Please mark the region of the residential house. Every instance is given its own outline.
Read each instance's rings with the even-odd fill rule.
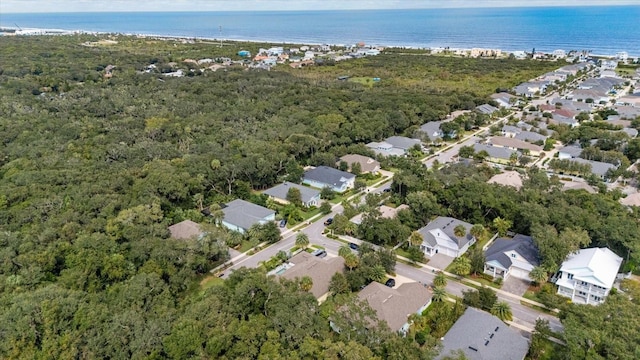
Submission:
[[[632,193],[634,194],[630,194],[625,197],[620,199],[620,203],[626,206],[633,206],[640,207],[640,193]]]
[[[395,208],[384,205],[378,206],[378,210],[380,213],[380,218],[393,219],[399,211],[410,208],[407,204],[403,204]],[[361,224],[363,214],[361,213],[357,215],[350,219],[351,222],[358,225]]]
[[[534,82],[526,82],[519,85],[514,88],[514,91],[516,95],[522,96],[530,98],[537,96],[544,93],[549,82],[543,81],[536,81]]]
[[[461,350],[467,360],[520,360],[524,359],[529,349],[528,340],[522,336],[520,332],[509,327],[503,321],[487,312],[476,309],[469,306],[462,315],[445,335],[442,340],[442,349],[436,359],[440,360],[448,356],[458,356],[454,353]]]
[[[304,207],[319,206],[320,202],[320,191],[316,189],[311,188],[297,184],[288,182],[285,182],[264,191],[263,193],[267,195],[272,199],[277,202],[283,204],[288,204],[287,196],[291,188],[299,189],[301,196],[302,200],[302,204]]]
[[[604,302],[612,287],[623,259],[607,248],[589,248],[583,249],[574,254],[569,255],[567,259],[562,264],[560,269],[553,279],[558,287],[558,294],[570,298],[573,302],[597,305]]]
[[[473,145],[474,151],[476,154],[485,151],[488,155],[487,161],[502,164],[509,164],[512,160],[512,158],[518,159],[522,154],[518,151],[503,147],[500,147],[484,144],[477,143]]]
[[[384,140],[395,148],[405,150],[405,152],[417,145],[421,146],[421,140],[400,136],[392,136]]]
[[[524,280],[530,280],[529,273],[535,267],[540,265],[539,251],[532,238],[528,236],[517,234],[512,239],[500,238],[495,240],[485,252],[486,261],[484,267],[484,273],[490,275],[494,278],[501,278],[505,280],[510,276]]]
[[[488,140],[490,144],[496,147],[502,147],[523,152],[523,153],[528,151],[531,156],[538,156],[542,153],[543,149],[541,146],[535,145],[515,138],[499,137],[493,137]]]
[[[344,261],[342,257],[329,257],[321,258],[313,255],[303,250],[289,259],[286,266],[284,267],[285,271],[278,275],[288,279],[300,278],[307,276],[311,278],[313,284],[310,291],[317,299],[323,298],[329,291],[329,285],[333,275],[344,270]]]
[[[200,230],[200,225],[190,220],[186,220],[170,226],[168,228],[172,238],[181,240],[184,239],[197,238],[201,237],[203,233],[201,229]]]
[[[596,175],[603,179],[605,179],[609,171],[610,170],[614,170],[618,168],[616,165],[608,163],[598,161],[588,160],[580,158],[573,158],[569,160],[582,164],[586,164],[591,166],[591,170],[592,174]]]
[[[340,161],[335,165],[339,166],[340,162],[344,162],[348,164],[349,171],[352,171],[352,164],[357,163],[360,165],[361,173],[368,173],[377,174],[380,169],[380,163],[377,161],[369,157],[356,154],[349,154],[340,158]]]
[[[223,215],[222,225],[233,231],[237,231],[244,234],[250,227],[256,224],[264,224],[270,221],[275,221],[275,211],[240,199],[236,199],[228,203],[222,208]]]
[[[423,242],[420,246],[421,250],[428,256],[432,256],[439,253],[452,257],[458,257],[465,253],[469,247],[475,243],[476,238],[469,233],[472,225],[468,223],[449,217],[438,217],[425,226],[417,231],[423,237]],[[461,236],[456,236],[454,229],[461,225],[465,233]]]
[[[535,132],[527,131],[523,131],[513,137],[516,139],[532,143],[541,142],[543,142],[549,137]]]
[[[326,166],[320,166],[306,171],[303,176],[303,183],[304,183],[317,188],[323,188],[327,187],[338,193],[344,192],[354,187],[355,179],[356,176],[350,173],[342,171]]]
[[[578,158],[582,152],[582,148],[578,145],[567,145],[560,149],[558,153],[558,158],[562,160],[563,159],[567,159]]]
[[[496,184],[513,187],[518,190],[523,187],[523,183],[522,178],[517,171],[506,171],[495,175],[488,180],[488,184]]]
[[[395,289],[376,282],[372,282],[358,293],[358,299],[361,301],[366,301],[369,305],[376,313],[378,319],[386,322],[391,330],[405,334],[408,330],[410,325],[407,318],[412,314],[421,314],[428,306],[431,302],[432,297],[432,293],[425,284],[414,282],[405,283],[399,286]]]
[[[476,107],[475,110],[483,114],[490,115],[499,110],[499,109],[489,104],[483,104]]]
[[[513,138],[517,135],[521,133],[523,130],[517,126],[505,125],[502,128],[501,132],[503,137]]]
[[[413,139],[405,137],[399,136],[393,136],[386,139],[382,142],[372,142],[366,145],[366,146],[370,148],[377,154],[384,156],[405,156],[408,150],[416,145],[421,146],[421,141],[417,139]]]
[[[418,130],[416,136],[422,139],[427,143],[436,145],[440,143],[446,135],[450,138],[457,136],[455,130],[448,134],[444,134],[440,127],[445,121],[431,121],[422,125]]]
[[[512,107],[514,100],[515,102],[516,97],[510,94],[505,92],[500,92],[502,93],[495,93],[490,96],[500,107],[503,107],[508,109]]]

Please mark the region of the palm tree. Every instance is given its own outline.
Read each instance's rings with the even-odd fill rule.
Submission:
[[[433,290],[432,301],[437,302],[441,302],[445,300],[447,296],[447,295],[443,287],[436,286]]]
[[[463,237],[466,233],[466,229],[461,223],[454,228],[454,235],[457,237]]]
[[[313,285],[313,283],[312,279],[308,276],[305,276],[301,278],[300,283],[300,289],[306,292],[306,291],[310,291]]]
[[[386,271],[384,267],[381,265],[376,265],[374,266],[369,268],[368,275],[369,279],[373,281],[381,282],[385,279],[386,275]]]
[[[485,233],[485,228],[480,224],[476,224],[472,226],[470,230],[470,234],[476,238],[478,241]]]
[[[540,286],[546,282],[547,278],[547,270],[540,266],[537,267],[534,267],[530,272],[529,276],[532,281]]]
[[[220,205],[216,203],[217,204],[210,205],[209,209],[211,218],[213,219],[213,223],[217,225],[221,225],[223,218],[224,220],[224,213]]]
[[[461,256],[457,258],[453,261],[453,265],[451,271],[455,274],[460,276],[464,276],[469,274],[471,270],[471,264],[469,259]]]
[[[346,245],[344,245],[339,248],[338,253],[339,256],[346,259],[347,256],[352,253],[351,249]]]
[[[422,236],[419,232],[415,231],[414,231],[409,238],[409,242],[411,246],[413,246],[417,247],[421,245],[423,241],[423,237]]]
[[[305,249],[307,248],[310,242],[309,239],[308,235],[302,232],[301,232],[296,235],[295,245],[304,250]]]
[[[499,318],[503,321],[511,321],[513,318],[511,309],[508,303],[504,302],[496,302],[491,309],[491,314],[492,314]]]
[[[443,288],[445,287],[447,283],[447,279],[445,275],[442,271],[439,271],[435,277],[433,281],[434,286],[437,288],[437,287],[441,287]]]
[[[355,254],[351,253],[344,258],[345,266],[347,266],[351,272],[351,270],[359,265],[359,260],[360,260]]]

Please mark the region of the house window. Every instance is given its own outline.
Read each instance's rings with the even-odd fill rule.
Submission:
[[[569,274],[571,273],[567,274],[567,278],[570,280],[573,279],[573,274]]]
[[[512,258],[516,258],[516,254],[514,253],[512,253],[511,256]]]

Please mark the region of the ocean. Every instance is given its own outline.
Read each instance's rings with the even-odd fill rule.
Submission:
[[[277,43],[334,44],[353,44],[359,42],[384,46],[474,48],[474,47],[500,49],[509,51],[524,50],[552,51],[556,49],[571,50],[588,50],[595,54],[613,55],[617,52],[626,51],[632,56],[640,56],[640,6],[613,6],[609,7],[557,7],[391,10],[223,12],[48,13],[20,14],[1,14],[0,27],[10,27],[79,30],[131,34],[141,34],[257,41]]]

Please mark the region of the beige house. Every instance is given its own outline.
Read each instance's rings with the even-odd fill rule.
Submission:
[[[542,147],[528,142],[513,138],[501,137],[492,137],[489,141],[492,146],[502,147],[523,152],[528,151],[531,156],[538,156],[542,153],[543,149]]]
[[[197,238],[201,236],[203,232],[198,224],[190,220],[185,220],[181,222],[168,227],[170,233],[172,238],[181,240],[184,239]]]
[[[335,273],[344,271],[344,261],[342,257],[321,258],[313,255],[305,251],[303,251],[289,259],[286,269],[280,276],[289,279],[301,278],[305,276],[310,277],[313,283],[312,287],[310,291],[318,300],[329,292],[329,286],[331,279]]]
[[[372,158],[356,154],[349,154],[340,158],[336,165],[339,165],[343,161],[348,164],[348,171],[352,172],[352,164],[356,163],[360,164],[361,169],[361,173],[369,173],[376,174],[380,169],[380,163]]]

